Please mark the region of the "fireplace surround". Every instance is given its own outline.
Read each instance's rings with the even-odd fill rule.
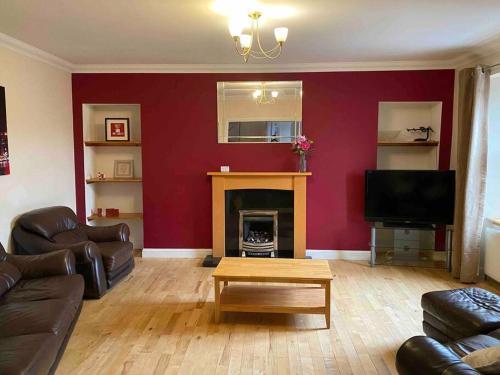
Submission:
[[[292,205],[287,209],[293,230],[290,240],[290,257],[299,258],[305,258],[306,240],[306,187],[307,177],[311,176],[310,172],[303,173],[297,172],[208,172],[207,174],[212,180],[212,255],[205,259],[204,265],[216,266],[221,257],[233,255],[238,256],[238,244],[236,245],[237,253],[226,254],[226,228],[227,224],[226,217],[226,192],[241,190],[255,190],[286,191],[290,192]],[[240,209],[260,209],[264,210],[271,209],[270,207],[243,207]],[[278,232],[281,236],[280,227],[282,223],[281,217],[278,216]],[[239,242],[239,236],[236,241]]]

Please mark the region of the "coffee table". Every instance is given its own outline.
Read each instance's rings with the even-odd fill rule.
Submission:
[[[267,258],[249,258],[223,257],[213,274],[215,293],[215,322],[219,323],[221,312],[225,311],[236,312],[324,314],[326,321],[326,327],[330,329],[330,312],[331,308],[330,291],[330,283],[333,278],[327,261],[321,260],[293,259]],[[270,283],[291,284],[317,284],[317,286],[311,285],[269,285]],[[247,285],[243,284],[229,285],[229,282],[248,283],[259,283],[259,285]],[[221,290],[221,281],[224,285]]]

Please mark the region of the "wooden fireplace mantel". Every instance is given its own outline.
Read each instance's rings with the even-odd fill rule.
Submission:
[[[306,177],[311,176],[310,172],[303,173],[295,172],[209,172],[206,174],[212,177],[212,203],[213,247],[213,257],[223,257],[225,254],[225,190],[250,189],[263,189],[290,190],[294,192],[294,258],[304,258],[306,246]]]

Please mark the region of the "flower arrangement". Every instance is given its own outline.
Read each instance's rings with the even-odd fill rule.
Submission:
[[[296,138],[292,145],[292,150],[299,155],[299,172],[306,172],[307,170],[306,155],[311,151],[313,142],[312,140],[303,135],[296,137]]]
[[[314,142],[310,139],[303,135],[296,137],[295,141],[293,143],[292,148],[293,152],[294,152],[300,155],[305,154],[312,150],[311,149],[312,145]]]

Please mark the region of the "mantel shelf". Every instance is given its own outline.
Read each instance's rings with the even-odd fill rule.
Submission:
[[[439,141],[378,141],[377,144],[378,146],[389,147],[393,146],[394,147],[400,146],[405,147],[435,147],[439,145]]]
[[[141,213],[121,213],[117,216],[111,217],[103,216],[99,216],[96,214],[94,214],[88,217],[87,218],[88,221],[99,220],[142,220],[143,218],[143,214]]]
[[[129,142],[121,141],[111,141],[113,142],[107,141],[85,141],[85,146],[90,147],[140,147],[142,142],[138,141],[127,141]]]
[[[140,183],[142,182],[142,178],[125,178],[121,179],[113,178],[100,179],[96,178],[89,178],[91,179],[86,179],[86,183],[88,184],[101,183]]]
[[[313,174],[310,172],[208,172],[207,175],[210,176],[225,176],[229,177],[234,176],[242,177],[247,176],[253,177],[260,176],[292,176],[290,177],[297,176],[310,176]]]

